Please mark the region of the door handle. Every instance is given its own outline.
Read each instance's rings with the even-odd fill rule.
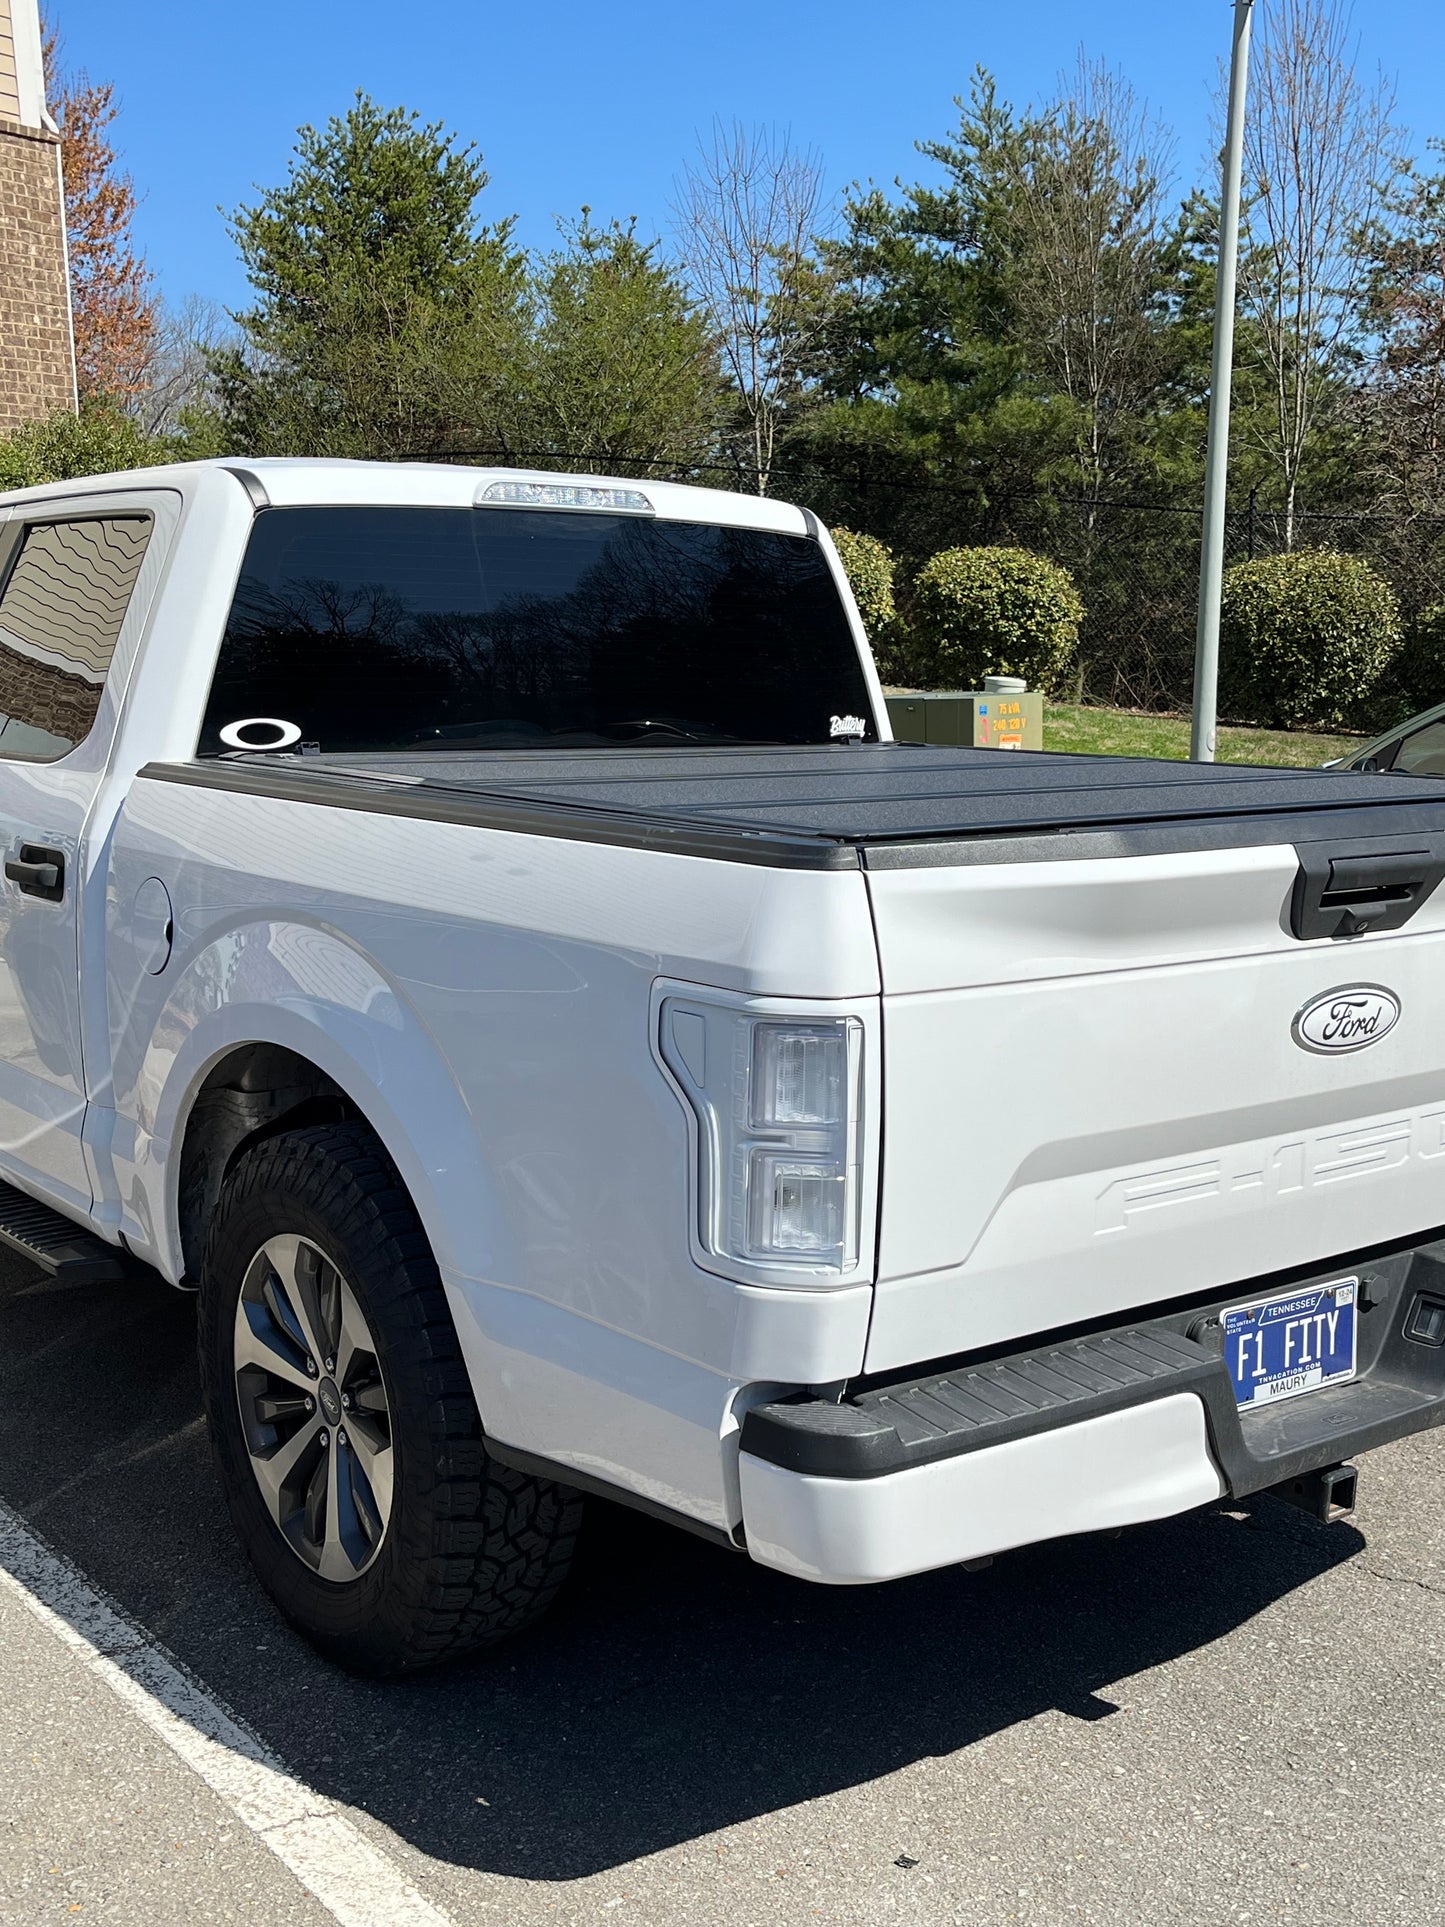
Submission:
[[[50,902],[61,902],[64,892],[65,856],[61,850],[22,842],[18,857],[6,859],[3,874],[22,892]]]

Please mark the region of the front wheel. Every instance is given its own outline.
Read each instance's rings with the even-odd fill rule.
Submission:
[[[378,1674],[434,1663],[513,1633],[545,1611],[568,1571],[582,1503],[571,1489],[513,1471],[490,1459],[436,1266],[414,1209],[389,1159],[363,1125],[339,1124],[299,1130],[265,1141],[238,1160],[223,1189],[201,1271],[199,1335],[202,1381],[212,1442],[233,1523],[263,1584],[287,1619],[322,1652],[357,1671]]]

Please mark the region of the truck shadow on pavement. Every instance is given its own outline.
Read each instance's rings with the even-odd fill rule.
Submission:
[[[0,1495],[234,1709],[304,1781],[371,1814],[439,1861],[540,1882],[580,1878],[750,1818],[878,1778],[925,1756],[946,1755],[1053,1708],[1086,1721],[1110,1716],[1117,1682],[1212,1642],[1362,1547],[1350,1526],[1323,1531],[1268,1500],[1230,1514],[1199,1513],[1108,1539],[1064,1542],[1011,1555],[981,1574],[950,1571],[871,1590],[812,1588],[617,1507],[593,1504],[575,1577],[557,1611],[531,1634],[495,1655],[398,1683],[358,1682],[320,1661],[272,1613],[230,1536],[201,1421],[191,1300],[149,1280],[118,1287],[57,1289],[18,1260],[0,1259]]]

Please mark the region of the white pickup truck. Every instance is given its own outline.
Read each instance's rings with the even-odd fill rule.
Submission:
[[[202,1372],[219,1473],[239,1535],[281,1611],[324,1650],[360,1670],[398,1670],[498,1638],[536,1616],[563,1580],[586,1492],[641,1506],[789,1574],[831,1583],[873,1582],[1277,1487],[1328,1514],[1350,1504],[1350,1454],[1445,1418],[1445,830],[1445,781],[939,749],[891,743],[875,671],[827,533],[796,507],[671,485],[418,466],[224,461],[92,479],[0,501],[0,1235],[54,1271],[120,1281],[136,1262],[197,1291]]]

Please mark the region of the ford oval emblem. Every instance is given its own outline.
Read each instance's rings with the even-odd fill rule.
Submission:
[[[1394,1027],[1401,1013],[1400,1002],[1391,990],[1379,985],[1359,984],[1339,987],[1315,997],[1300,1010],[1293,1021],[1292,1032],[1295,1042],[1308,1051],[1325,1054],[1339,1054],[1363,1049],[1379,1041]]]

